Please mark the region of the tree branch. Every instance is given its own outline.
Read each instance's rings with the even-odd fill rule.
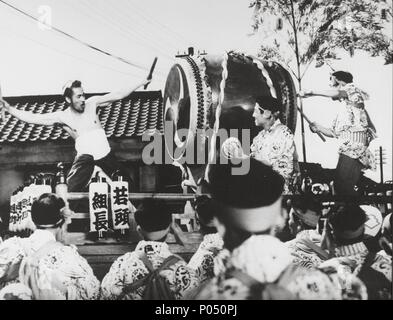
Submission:
[[[283,43],[287,45],[292,51],[296,56],[296,51],[294,47],[290,45],[289,41],[288,41],[281,36],[276,30],[273,30],[276,35],[281,39]]]
[[[285,64],[288,68],[289,70],[293,75],[297,81],[302,80],[300,79],[299,79],[296,73],[289,65],[290,64],[285,63]]]
[[[305,70],[304,68],[303,72],[300,77],[300,80],[302,80],[309,67],[312,63],[314,60],[316,56],[316,53],[307,64],[305,67]]]

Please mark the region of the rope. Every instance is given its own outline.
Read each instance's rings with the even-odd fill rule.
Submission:
[[[213,129],[213,133],[211,143],[211,147],[209,151],[209,163],[213,163],[214,158],[216,149],[216,139],[220,123],[219,118],[220,120],[222,106],[225,96],[225,90],[226,80],[228,76],[227,61],[228,63],[228,55],[226,52],[223,56],[223,60],[221,64],[223,70],[222,71],[222,79],[220,83],[220,91],[218,104],[215,113],[215,121]]]
[[[277,98],[276,90],[275,89],[273,85],[273,83],[270,77],[268,72],[265,68],[262,62],[256,58],[251,56],[252,59],[254,64],[256,64],[259,69],[261,70],[262,74],[266,80],[266,82],[270,90],[270,92],[273,98]]]

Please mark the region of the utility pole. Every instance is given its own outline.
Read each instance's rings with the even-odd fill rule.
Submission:
[[[385,190],[384,182],[383,165],[386,164],[386,151],[381,145],[379,148],[375,150],[375,156],[376,160],[379,165],[380,171],[380,190],[381,192],[377,194],[385,195],[389,195],[388,194]],[[388,212],[389,207],[387,202],[385,202],[383,207],[385,213]]]
[[[380,169],[380,182],[381,186],[384,182],[383,171],[383,165],[386,164],[386,150],[381,147],[383,146],[380,146],[378,150],[377,148],[375,151],[375,156],[376,160],[379,165]]]

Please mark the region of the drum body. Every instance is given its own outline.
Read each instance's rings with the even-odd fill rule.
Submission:
[[[295,86],[289,72],[278,63],[265,61],[251,56],[230,52],[220,55],[185,56],[177,58],[168,75],[164,93],[164,128],[166,151],[171,159],[191,166],[207,164],[208,154],[212,152],[208,137],[216,128],[226,129],[228,136],[236,135],[242,142],[242,129],[248,129],[250,142],[261,129],[256,127],[252,116],[257,96],[276,97],[283,107],[280,114],[281,122],[285,124],[294,132],[296,125],[297,107]],[[215,145],[217,151],[220,146],[221,141]],[[250,150],[244,150],[247,154]]]

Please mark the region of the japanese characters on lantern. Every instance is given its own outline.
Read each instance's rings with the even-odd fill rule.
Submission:
[[[90,183],[89,190],[90,226],[90,232],[98,232],[100,238],[108,229],[108,185],[104,179],[100,183],[97,178],[93,180],[94,182]]]
[[[128,182],[122,181],[114,181],[111,185],[111,198],[112,218],[113,228],[116,230],[120,230],[129,229],[129,218],[130,210],[128,204]]]

